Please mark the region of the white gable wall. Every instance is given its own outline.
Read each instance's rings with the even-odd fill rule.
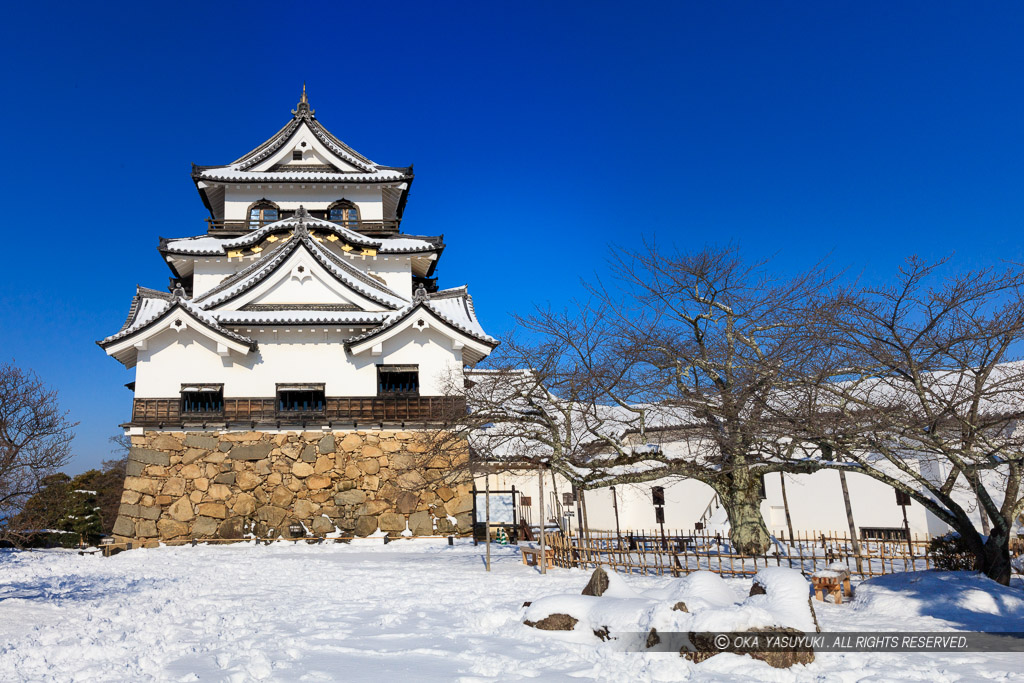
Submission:
[[[217,354],[215,344],[191,331],[162,333],[149,341],[147,349],[138,351],[135,397],[140,398],[171,398],[178,397],[182,383],[223,383],[226,397],[274,397],[277,383],[324,383],[327,396],[377,396],[376,364],[417,364],[420,370],[420,394],[438,396],[448,393],[448,379],[454,375],[461,379],[462,367],[461,351],[452,350],[450,339],[433,330],[409,331],[382,344],[382,354],[375,356],[368,352],[357,356],[347,353],[343,345],[345,340],[367,328],[324,326],[297,326],[286,328],[236,328],[239,332],[257,340],[259,349],[244,356],[233,353],[225,358]]]
[[[224,213],[225,220],[240,221],[248,219],[247,211],[252,204],[262,199],[267,199],[277,204],[281,210],[297,210],[301,204],[308,210],[323,210],[336,201],[345,199],[357,205],[361,220],[380,221],[383,217],[382,185],[352,185],[315,183],[291,185],[283,184],[231,184],[226,186]]]

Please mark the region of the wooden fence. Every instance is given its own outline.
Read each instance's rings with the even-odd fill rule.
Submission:
[[[935,559],[929,549],[931,537],[915,536],[909,544],[905,538],[897,540],[859,539],[860,555],[856,553],[849,536],[835,532],[807,533],[788,538],[783,535],[772,537],[772,544],[764,555],[746,555],[734,551],[727,536],[693,531],[627,531],[621,534],[592,531],[583,537],[558,533],[549,535],[553,566],[584,569],[605,565],[624,573],[680,576],[698,570],[712,571],[726,577],[751,577],[761,568],[780,566],[798,570],[807,575],[841,562],[853,574],[864,578],[900,572],[935,569]],[[1018,544],[1012,552],[1019,555],[1022,549]]]

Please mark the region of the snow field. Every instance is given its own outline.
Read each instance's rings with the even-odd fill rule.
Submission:
[[[592,680],[639,681],[697,680],[804,681],[911,680],[930,681],[1023,680],[1020,653],[937,654],[819,653],[813,665],[780,671],[746,657],[722,654],[696,666],[671,653],[624,653],[605,646],[594,636],[570,643],[524,625],[522,603],[560,594],[579,594],[590,572],[555,569],[546,576],[522,565],[516,548],[492,546],[493,572],[484,572],[482,547],[413,540],[387,544],[375,539],[349,545],[200,546],[131,551],[109,558],[72,553],[0,551],[0,680],[9,681],[385,681]],[[1020,586],[1008,590],[976,577],[945,579],[911,575],[863,586],[854,605],[814,604],[823,630],[895,630],[968,629],[1008,623],[1011,630],[1024,630]],[[619,577],[614,583],[615,596],[702,594],[708,605],[745,600],[751,581],[691,577]]]

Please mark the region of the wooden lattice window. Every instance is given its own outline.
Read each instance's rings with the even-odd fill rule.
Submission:
[[[277,389],[277,414],[323,414],[326,408],[325,389],[323,384],[278,384]]]
[[[280,217],[279,207],[271,201],[265,199],[254,203],[249,207],[248,214],[248,229],[256,229],[269,223],[276,222]]]
[[[328,206],[328,220],[341,224],[347,227],[354,227],[358,225],[359,221],[359,213],[358,208],[353,202],[346,200],[340,200]]]
[[[181,394],[180,411],[183,416],[193,414],[221,414],[224,409],[223,384],[183,384],[181,388]]]
[[[378,394],[382,396],[419,396],[419,378],[417,365],[378,365]]]

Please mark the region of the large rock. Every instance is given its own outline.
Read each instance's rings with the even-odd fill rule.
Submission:
[[[150,538],[158,536],[158,532],[155,521],[150,520],[141,520],[136,523],[136,535],[141,538]]]
[[[146,448],[136,447],[130,447],[129,459],[138,462],[149,464],[166,466],[170,464],[170,457],[168,453]]]
[[[395,532],[400,532],[405,530],[406,526],[404,515],[391,512],[380,514],[379,521],[379,526],[382,531]]]
[[[192,531],[194,536],[199,537],[211,537],[216,535],[220,521],[210,517],[198,517],[193,525]]]
[[[159,519],[162,513],[162,508],[158,505],[151,506],[138,506],[139,514],[138,516],[145,519],[154,520]]]
[[[179,439],[168,434],[160,434],[151,440],[150,444],[154,449],[172,451],[182,450],[182,441]]]
[[[233,517],[225,520],[219,524],[216,533],[217,537],[223,539],[238,539],[242,538],[244,531],[242,518]]]
[[[236,445],[229,451],[229,457],[236,460],[253,461],[262,459],[268,456],[274,447],[272,443],[261,442],[256,444],[246,445]]]
[[[237,473],[235,479],[235,485],[242,491],[249,491],[256,488],[261,482],[261,477],[250,471],[244,470]]]
[[[275,488],[271,496],[270,501],[271,505],[282,508],[288,507],[291,503],[295,495],[286,486],[280,486]]]
[[[301,478],[308,477],[314,473],[314,467],[308,463],[303,461],[297,461],[292,467],[291,471],[294,476]]]
[[[228,500],[232,494],[231,488],[228,485],[219,483],[210,485],[207,492],[207,498],[216,501],[221,501]]]
[[[315,513],[319,506],[310,501],[305,499],[301,499],[296,501],[292,508],[294,515],[300,519],[308,519]]]
[[[278,529],[281,525],[288,515],[288,511],[284,509],[270,505],[259,507],[257,514],[258,519],[273,528]]]
[[[418,536],[431,535],[434,533],[431,514],[426,511],[414,512],[409,517],[409,527],[413,534]]]
[[[196,434],[187,434],[184,441],[184,445],[190,448],[210,450],[216,449],[218,445],[218,440],[216,437],[204,436]]]
[[[146,466],[144,463],[138,462],[130,459],[126,462],[125,469],[126,476],[136,477],[140,476],[144,473]]]
[[[118,516],[118,517],[113,528],[113,533],[117,535],[129,537],[134,537],[135,533],[135,525],[132,519],[125,516]]]
[[[315,462],[317,456],[316,452],[316,448],[314,444],[308,442],[303,448],[301,452],[301,459],[306,462],[310,463]]]
[[[162,480],[149,478],[129,476],[125,478],[124,488],[144,494],[155,496],[159,494],[162,483]]]
[[[380,462],[375,458],[366,458],[356,463],[357,467],[363,472],[367,474],[377,474],[380,469]]]
[[[318,443],[318,449],[320,454],[333,454],[335,451],[335,436],[332,434],[328,434],[321,438]]]
[[[172,477],[167,480],[162,489],[162,494],[167,496],[178,497],[184,494],[185,488],[185,480],[180,477]]]
[[[192,504],[188,497],[183,496],[168,507],[168,513],[173,520],[184,522],[190,521],[194,518],[194,514]]]
[[[227,509],[225,504],[221,503],[200,503],[198,506],[198,514],[200,515],[219,519],[223,519],[227,517]]]
[[[409,470],[399,475],[397,479],[397,483],[400,488],[407,490],[416,490],[421,488],[427,483],[421,473],[415,470]]]
[[[472,511],[473,507],[473,495],[461,495],[453,498],[446,502],[444,507],[447,514],[453,516]]]
[[[311,490],[321,490],[330,487],[332,481],[329,476],[322,474],[313,474],[306,479],[306,485]]]
[[[171,539],[188,534],[190,528],[188,524],[170,519],[162,519],[157,522],[158,533],[160,537],[164,539]]]
[[[203,477],[206,469],[197,463],[192,463],[182,467],[179,475],[186,479],[194,479]]]
[[[362,504],[366,499],[366,493],[364,490],[356,489],[342,491],[335,495],[334,500],[336,505],[353,505]]]
[[[588,596],[602,596],[609,586],[609,577],[602,567],[597,567],[592,574],[587,584],[584,588],[581,594]]]
[[[543,630],[556,630],[569,631],[573,630],[578,621],[576,618],[566,614],[556,613],[537,621],[531,621],[527,620],[522,623],[528,626]]]
[[[377,518],[370,516],[361,516],[357,518],[355,525],[354,532],[357,536],[368,536],[376,531],[377,531],[378,525]]]
[[[357,510],[356,514],[361,515],[376,516],[390,508],[390,504],[386,501],[377,499],[379,500],[370,500],[365,503]]]
[[[247,493],[240,493],[237,497],[231,511],[236,515],[244,517],[252,515],[256,508],[256,498]]]
[[[724,649],[715,643],[715,633],[698,633],[690,632],[688,636],[693,649],[681,649],[680,654],[687,659],[694,662],[701,662],[724,651],[740,654],[746,654],[753,658],[767,663],[774,668],[788,668],[796,664],[811,664],[815,658],[813,650],[804,650],[788,649],[780,651],[751,651],[744,649]],[[798,629],[776,626],[749,629],[743,633],[784,633],[788,636],[793,636],[792,640],[797,641],[806,634]]]
[[[397,506],[398,512],[405,514],[410,514],[416,511],[420,497],[415,493],[407,491],[402,491],[397,498]]]
[[[311,530],[316,534],[322,535],[334,531],[335,526],[329,518],[322,516],[318,516],[312,519]]]
[[[375,459],[383,455],[383,451],[379,448],[371,445],[367,445],[362,448],[361,452],[364,458],[371,458]]]
[[[208,454],[208,450],[199,448],[188,448],[181,458],[181,464],[186,465],[191,464],[202,458]]]
[[[352,433],[348,433],[341,442],[341,448],[343,451],[350,452],[358,450],[362,445],[362,439],[357,435]]]

